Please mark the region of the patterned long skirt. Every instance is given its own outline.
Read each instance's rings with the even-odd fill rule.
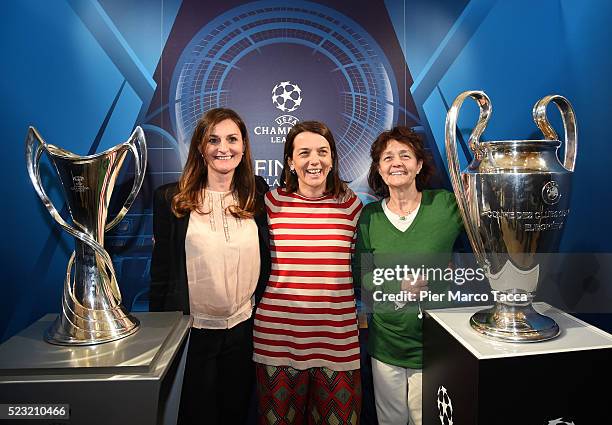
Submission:
[[[279,367],[256,364],[258,407],[258,425],[286,425],[319,424],[358,425],[361,408],[362,397],[360,370],[342,371],[335,371],[325,368],[312,368],[305,370],[299,370],[289,367]]]

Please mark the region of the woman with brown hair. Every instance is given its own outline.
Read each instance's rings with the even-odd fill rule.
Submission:
[[[433,166],[419,136],[407,127],[396,127],[380,134],[371,147],[371,164],[368,177],[369,186],[383,200],[367,204],[359,220],[353,275],[357,284],[370,294],[377,290],[389,294],[411,293],[415,295],[428,290],[439,292],[445,284],[441,282],[429,282],[418,276],[410,276],[405,279],[388,281],[379,286],[373,285],[372,270],[364,270],[373,260],[364,261],[361,256],[372,255],[376,268],[395,268],[395,261],[412,262],[418,267],[425,261],[432,261],[443,267],[449,263],[453,245],[464,226],[454,196],[449,190],[426,190],[429,177],[433,174]],[[372,370],[378,423],[384,425],[420,425],[422,421],[421,393],[422,371],[422,312],[420,302],[376,301],[373,306],[373,314],[369,322],[368,351],[372,358]]]
[[[154,196],[154,245],[151,268],[150,311],[181,311],[193,318],[182,391],[178,423],[243,424],[247,416],[253,381],[252,342],[252,314],[256,293],[262,291],[267,281],[270,265],[268,234],[263,198],[269,187],[262,178],[254,176],[247,130],[241,118],[231,109],[217,108],[209,111],[198,121],[192,137],[186,164],[178,183],[167,184],[157,189]]]
[[[254,338],[254,359],[256,364],[259,424],[282,424],[358,423],[361,405],[360,354],[356,313],[350,263],[357,221],[363,204],[339,178],[336,147],[331,131],[322,123],[310,121],[296,124],[287,136],[284,149],[284,167],[280,188],[268,192],[265,199],[270,230],[272,268],[269,281],[255,317]]]

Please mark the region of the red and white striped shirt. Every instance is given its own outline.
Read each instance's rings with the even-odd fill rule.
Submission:
[[[359,369],[360,363],[357,318],[351,271],[351,257],[353,250],[357,222],[362,208],[362,202],[356,196],[341,204],[330,196],[313,199],[286,192],[281,188],[267,193],[265,201],[270,229],[271,241],[272,270],[266,290],[256,312],[254,326],[254,360],[259,363],[276,366],[289,366],[301,370],[313,367],[324,367],[338,371]]]

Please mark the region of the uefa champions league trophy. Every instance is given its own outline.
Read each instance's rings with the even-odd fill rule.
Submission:
[[[132,204],[143,182],[147,160],[146,142],[141,128],[137,127],[127,141],[104,152],[87,156],[79,156],[45,142],[35,128],[29,127],[26,139],[26,159],[29,176],[38,195],[49,212],[62,228],[75,237],[75,250],[69,259],[63,292],[61,311],[53,325],[45,332],[45,339],[50,343],[60,345],[92,345],[116,340],[135,333],[140,325],[138,320],[129,314],[121,304],[121,296],[110,256],[103,247],[105,231],[112,229],[121,221]],[[39,167],[42,152],[47,153],[59,177],[67,202],[73,225],[64,220],[47,195],[42,184]],[[112,221],[106,223],[109,203],[118,174],[128,152],[133,152],[135,163],[135,175],[132,189],[119,213]]]
[[[478,263],[483,268],[497,299],[494,307],[475,313],[470,320],[471,327],[480,333],[497,340],[511,342],[532,342],[553,339],[561,332],[554,320],[536,312],[532,305],[538,282],[543,254],[557,251],[565,220],[569,213],[571,179],[575,164],[577,141],[576,119],[572,106],[564,97],[556,95],[543,97],[533,107],[533,118],[547,140],[518,140],[481,142],[480,138],[489,120],[492,108],[489,98],[482,91],[467,91],[457,97],[448,112],[446,119],[445,138],[450,176],[461,214]],[[459,109],[469,96],[476,101],[480,110],[478,121],[469,139],[469,145],[475,157],[464,172],[460,172],[456,144],[456,131]],[[558,160],[557,151],[561,143],[546,117],[546,107],[551,102],[555,103],[561,113],[565,132],[565,155],[563,164]]]

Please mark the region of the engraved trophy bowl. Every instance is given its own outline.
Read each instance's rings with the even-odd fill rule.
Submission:
[[[45,334],[45,340],[52,344],[73,346],[98,344],[123,338],[136,332],[140,325],[138,320],[129,314],[121,304],[121,296],[111,258],[103,246],[105,232],[116,226],[123,218],[132,204],[143,182],[147,160],[146,142],[141,128],[137,127],[127,141],[103,152],[94,155],[80,156],[45,142],[34,127],[29,127],[26,139],[26,161],[29,176],[38,195],[51,215],[61,227],[75,238],[75,249],[68,262],[62,298],[62,308],[56,320]],[[135,173],[132,189],[123,206],[115,218],[107,224],[108,206],[119,171],[129,151],[134,155]],[[41,181],[39,166],[43,151],[47,154],[58,175],[73,224],[64,220],[47,195]]]
[[[494,307],[475,313],[469,323],[477,332],[496,340],[510,342],[534,342],[552,339],[559,335],[560,329],[554,320],[537,312],[531,305],[537,289],[539,276],[547,254],[557,252],[565,221],[570,211],[571,180],[575,164],[577,141],[576,119],[572,106],[564,97],[556,95],[547,96],[538,101],[533,108],[533,118],[546,140],[479,141],[492,112],[491,102],[485,93],[480,91],[467,91],[457,96],[446,116],[445,139],[450,177],[467,233],[478,263],[484,270],[496,297]],[[460,108],[468,96],[476,101],[480,109],[479,118],[468,142],[475,159],[460,173],[456,142],[456,127]],[[559,160],[557,152],[561,144],[546,115],[546,107],[551,102],[555,103],[561,113],[564,125],[566,146],[563,164]]]

